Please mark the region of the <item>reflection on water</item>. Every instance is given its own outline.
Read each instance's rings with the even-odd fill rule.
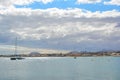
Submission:
[[[20,60],[12,61],[7,58],[0,58],[0,80],[119,80],[120,78],[120,58],[118,57],[80,57],[75,59],[71,57],[70,58],[50,57],[43,57],[41,58],[27,58],[24,60]]]

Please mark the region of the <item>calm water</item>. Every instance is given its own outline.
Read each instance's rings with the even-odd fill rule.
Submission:
[[[18,61],[12,61],[7,58],[0,58],[0,80],[120,80],[120,57],[81,57],[76,59],[72,58],[49,58],[46,57],[42,58],[28,58],[24,60]]]

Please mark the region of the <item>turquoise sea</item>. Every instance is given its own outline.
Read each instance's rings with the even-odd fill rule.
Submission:
[[[75,59],[71,57],[42,57],[40,58],[27,58],[24,60],[17,60],[13,61],[8,58],[0,58],[0,80],[120,80],[120,57],[79,57]]]

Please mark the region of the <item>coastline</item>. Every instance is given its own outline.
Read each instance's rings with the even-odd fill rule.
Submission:
[[[31,54],[33,55],[27,54],[12,55],[8,54],[10,55],[0,55],[0,57],[14,57],[18,56],[23,57],[110,57],[108,56],[116,57],[120,57],[120,53],[73,53],[75,54],[71,53],[65,53],[67,54],[58,53],[52,53],[54,54],[50,53],[52,54]]]

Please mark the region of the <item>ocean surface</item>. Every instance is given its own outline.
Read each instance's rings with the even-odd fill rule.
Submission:
[[[68,58],[64,57],[44,57],[40,58],[27,58],[24,60],[11,60],[8,58],[0,58],[0,80],[120,80],[120,57],[80,57],[75,59],[71,57]]]

